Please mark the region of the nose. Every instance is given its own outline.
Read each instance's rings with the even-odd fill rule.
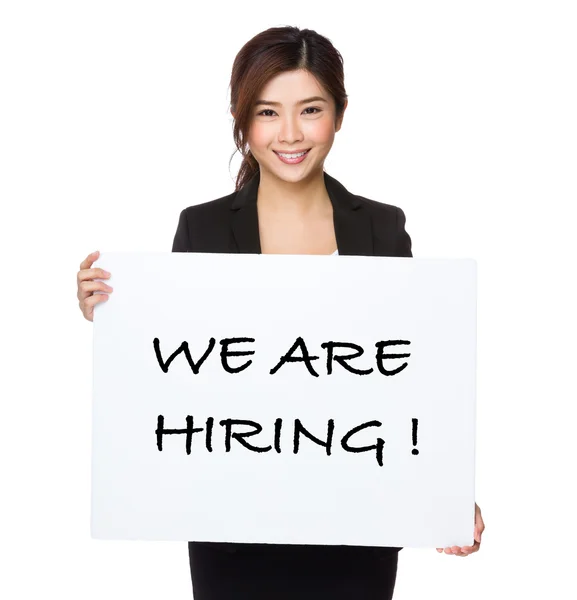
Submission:
[[[285,142],[291,145],[303,139],[302,132],[300,127],[298,118],[291,115],[289,115],[282,118],[278,138],[279,142]]]

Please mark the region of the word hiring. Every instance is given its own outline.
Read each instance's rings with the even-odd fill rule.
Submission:
[[[364,349],[359,345],[349,342],[341,342],[329,341],[321,344],[321,348],[326,349],[326,370],[328,375],[332,374],[335,361],[348,372],[358,375],[366,375],[373,372],[373,368],[365,369],[356,368],[348,363],[364,354]],[[202,355],[196,362],[192,359],[187,341],[182,342],[181,346],[164,361],[160,349],[160,340],[154,337],[153,344],[158,363],[163,372],[167,373],[171,363],[179,354],[183,353],[194,374],[198,374],[202,365],[211,353],[216,343],[216,339],[211,337],[207,348]],[[304,363],[309,373],[315,377],[320,376],[313,367],[313,361],[319,360],[319,356],[311,355],[302,337],[297,337],[295,342],[270,371],[271,376],[277,373],[284,364],[292,362]],[[240,373],[252,364],[252,359],[237,367],[232,367],[228,361],[229,357],[252,355],[256,354],[254,350],[230,350],[230,345],[244,343],[253,343],[256,339],[245,337],[232,337],[221,339],[220,359],[223,369],[227,372],[233,374]],[[407,367],[407,361],[395,369],[387,370],[382,361],[389,359],[405,358],[411,355],[407,353],[385,353],[385,349],[391,346],[411,344],[409,340],[387,340],[376,342],[376,364],[380,373],[387,376],[391,376],[399,373]],[[352,350],[352,353],[342,354],[341,349]],[[294,355],[298,351],[301,355]]]
[[[248,439],[262,432],[263,428],[261,424],[255,421],[228,418],[221,420],[219,424],[224,430],[224,446],[227,453],[231,451],[232,440],[254,453],[266,453],[274,449],[277,453],[281,453],[281,433],[283,429],[283,418],[277,418],[274,423],[274,444],[258,445]],[[186,435],[186,453],[190,455],[193,435],[205,431],[204,439],[207,452],[213,452],[213,440],[214,418],[209,416],[205,423],[205,427],[195,427],[194,417],[189,414],[186,418],[186,427],[181,429],[166,429],[163,415],[158,415],[156,434],[157,447],[159,451],[163,451],[163,435]],[[307,438],[315,444],[324,447],[327,455],[331,457],[335,425],[334,419],[328,419],[326,432],[324,440],[311,433],[297,417],[290,426],[288,436],[292,439],[293,453],[298,455],[301,437]],[[379,466],[383,467],[383,451],[385,443],[384,439],[377,437],[374,444],[362,446],[355,445],[352,438],[358,433],[368,428],[382,426],[381,421],[373,420],[357,426],[351,429],[341,438],[340,443],[343,450],[354,453],[361,453],[374,451],[376,460]],[[417,419],[413,419],[413,445],[417,444],[416,435]],[[283,432],[282,438],[287,437],[287,431]],[[413,454],[418,455],[418,450],[414,449]]]

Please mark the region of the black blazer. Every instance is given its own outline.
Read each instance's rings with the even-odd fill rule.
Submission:
[[[261,172],[257,172],[239,191],[217,199],[188,207],[182,210],[172,246],[172,252],[245,253],[261,253],[257,208],[257,194]],[[398,207],[352,194],[337,180],[324,172],[324,181],[332,204],[336,239],[339,255],[411,257],[411,238],[405,230],[405,216],[403,210]],[[217,543],[210,542],[189,542],[189,552],[192,570],[193,566],[193,556],[200,557],[203,548],[220,548],[230,553],[252,548],[261,544]],[[355,549],[355,555],[347,555],[347,560],[356,559],[362,562],[370,551],[382,554],[399,551],[400,547],[350,547]],[[296,546],[276,545],[288,553],[297,550]]]
[[[260,180],[259,171],[238,191],[217,199],[185,208],[181,212],[172,247],[172,252],[249,253],[261,253],[257,208],[257,193]],[[325,185],[333,207],[333,218],[339,255],[381,256],[412,257],[410,236],[405,230],[405,216],[403,210],[398,207],[352,194],[337,180],[324,172]]]

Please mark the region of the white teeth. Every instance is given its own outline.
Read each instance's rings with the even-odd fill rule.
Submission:
[[[277,153],[280,156],[286,158],[296,158],[304,155],[307,151],[301,153],[295,154]]]

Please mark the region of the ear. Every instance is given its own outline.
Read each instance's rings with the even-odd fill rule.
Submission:
[[[231,113],[234,119],[236,119],[235,111],[234,113],[231,109]]]
[[[344,114],[348,104],[348,99],[345,99],[345,101],[342,113],[336,124],[335,132],[338,132],[341,128],[344,117]]]

